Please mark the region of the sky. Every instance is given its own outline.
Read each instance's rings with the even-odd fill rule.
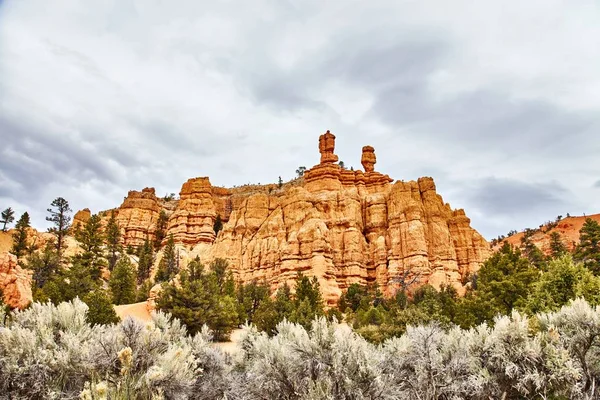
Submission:
[[[473,226],[489,239],[513,229],[521,230],[564,215],[600,214],[600,3],[595,0],[507,0],[499,1],[451,0],[337,0],[221,0],[0,0],[0,210],[10,206],[19,214],[28,210],[36,227],[46,229],[46,211],[54,197],[66,197],[74,211],[88,206],[93,213],[120,205],[128,190],[155,187],[158,195],[178,193],[183,182],[192,177],[209,176],[213,185],[229,187],[249,183],[270,183],[293,178],[298,166],[311,167],[319,162],[318,136],[329,129],[337,136],[336,152],[348,167],[360,168],[361,147],[368,144],[376,148],[378,170],[400,181],[432,175],[443,198],[455,208],[464,208]]]

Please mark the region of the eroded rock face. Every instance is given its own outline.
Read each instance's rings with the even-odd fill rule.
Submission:
[[[335,153],[335,136],[329,131],[319,137],[320,164],[306,171],[303,178],[287,184],[280,188],[276,185],[257,185],[231,189],[213,187],[207,178],[194,178],[187,181],[181,189],[179,202],[169,212],[167,235],[172,234],[181,251],[183,264],[198,255],[206,263],[217,257],[228,259],[233,275],[241,282],[264,279],[274,290],[286,282],[293,286],[298,271],[319,278],[326,302],[333,304],[347,286],[353,283],[376,283],[388,296],[412,281],[417,285],[429,283],[436,287],[449,284],[464,294],[463,282],[469,273],[475,272],[489,255],[489,244],[473,229],[463,210],[453,210],[438,196],[433,178],[421,178],[416,181],[396,181],[375,170],[375,150],[370,146],[363,147],[361,161],[366,171],[345,170],[338,165]],[[117,219],[124,232],[126,242],[141,244],[144,236],[153,234],[161,205],[151,190],[146,189],[141,192],[131,192],[119,210]],[[224,221],[223,229],[215,236],[214,223],[217,214]]]
[[[74,216],[72,225],[73,229],[76,229],[83,228],[90,218],[91,216],[91,212],[89,208],[84,208],[84,209],[77,211]]]
[[[141,246],[147,238],[153,240],[156,229],[156,225],[161,208],[157,199],[154,188],[145,188],[141,191],[130,191],[119,208],[116,217],[117,222],[121,228],[122,238],[125,246]]]
[[[16,256],[7,252],[0,253],[0,289],[3,293],[3,302],[13,308],[18,308],[22,309],[32,302],[32,291],[31,287],[32,281],[32,272],[24,269],[18,265]]]

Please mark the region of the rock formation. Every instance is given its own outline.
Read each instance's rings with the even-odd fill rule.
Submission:
[[[12,254],[5,252],[0,254],[0,288],[3,293],[3,302],[13,308],[25,308],[32,300],[32,292],[31,288],[32,272],[21,268],[17,262],[17,258]]]
[[[169,216],[167,235],[172,234],[184,259],[188,260],[198,255],[205,263],[216,257],[226,258],[236,279],[242,282],[265,279],[273,289],[285,283],[294,281],[298,272],[319,277],[325,299],[331,304],[336,301],[344,288],[353,283],[377,283],[386,294],[390,295],[413,280],[417,285],[429,283],[437,287],[445,284],[454,286],[460,293],[465,292],[462,283],[469,273],[476,271],[489,254],[489,244],[473,229],[463,210],[452,210],[437,193],[433,179],[425,177],[414,181],[394,181],[390,177],[375,170],[376,159],[374,147],[363,146],[361,161],[365,171],[341,169],[335,154],[335,136],[328,131],[319,137],[320,163],[305,172],[304,177],[280,187],[276,185],[258,185],[227,189],[212,186],[207,178],[192,178],[182,185],[179,202],[166,204],[156,197],[153,189],[145,189],[141,192],[131,191],[119,209],[117,220],[124,234],[125,244],[140,245],[146,237],[154,234],[156,221],[162,207]],[[224,221],[223,230],[216,236],[213,227],[217,214]]]
[[[138,246],[142,245],[147,238],[153,240],[156,229],[156,224],[160,213],[161,207],[155,193],[155,188],[144,188],[141,192],[135,191],[130,191],[119,208],[116,217],[117,222],[121,228],[124,245]]]
[[[75,213],[73,220],[72,226],[75,230],[82,227],[87,223],[91,216],[91,212],[89,208],[85,208]]]

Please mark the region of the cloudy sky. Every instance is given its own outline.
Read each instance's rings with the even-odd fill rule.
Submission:
[[[189,177],[210,176],[212,184],[226,186],[291,179],[298,165],[312,166],[318,162],[318,135],[328,129],[337,135],[337,153],[347,166],[360,167],[361,146],[374,145],[378,159],[376,169],[398,179],[409,180],[433,175],[441,195],[455,208],[465,208],[473,226],[490,239],[509,230],[535,226],[558,215],[600,213],[600,4],[595,0],[412,1],[296,0],[208,1],[186,0],[0,0],[0,208],[11,206],[18,212],[29,211],[37,227],[46,228],[45,210],[57,195],[67,198],[75,210],[89,206],[94,212],[119,205],[128,191],[154,185],[159,195],[177,191]]]

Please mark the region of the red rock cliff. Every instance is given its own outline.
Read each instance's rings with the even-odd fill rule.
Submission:
[[[264,279],[275,288],[285,282],[294,280],[298,271],[319,277],[327,302],[333,303],[350,283],[377,283],[386,293],[391,294],[404,283],[415,281],[419,284],[429,283],[437,287],[447,283],[463,293],[462,280],[479,268],[490,252],[489,245],[482,236],[473,229],[463,210],[452,210],[437,193],[433,179],[425,177],[414,181],[396,181],[375,170],[376,159],[374,147],[363,147],[361,161],[365,171],[344,170],[336,163],[335,136],[329,131],[319,138],[320,163],[306,171],[303,178],[284,185],[247,186],[231,189],[213,187],[207,178],[192,178],[182,185],[179,201],[168,209],[168,234],[172,234],[182,250],[183,256],[189,259],[197,255],[207,262],[216,257],[227,258],[235,277],[241,281]],[[153,235],[162,204],[150,188],[140,192],[131,192],[118,211],[118,218],[127,244],[141,244],[147,235]],[[222,231],[216,236],[212,226],[217,215],[225,222]]]

